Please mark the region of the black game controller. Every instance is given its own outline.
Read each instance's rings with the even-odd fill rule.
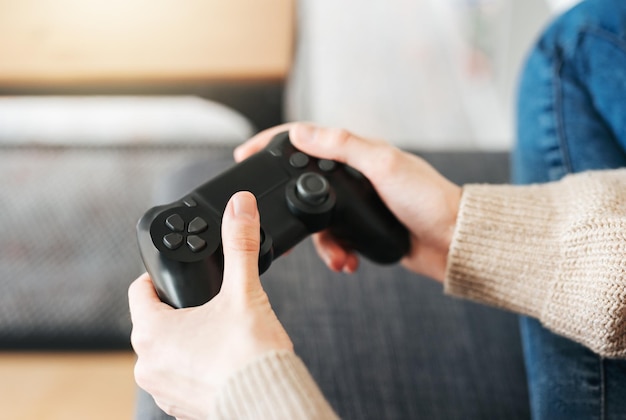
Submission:
[[[279,134],[262,150],[199,187],[174,203],[152,208],[139,221],[137,227],[141,255],[161,300],[176,308],[198,306],[208,301],[218,293],[222,284],[223,260],[221,241],[221,220],[227,202],[235,192],[245,190],[252,192],[257,199],[261,223],[261,239],[259,261],[259,273],[266,271],[274,260],[311,234],[327,228],[340,243],[375,262],[383,264],[398,262],[408,251],[410,244],[408,231],[392,214],[381,201],[371,184],[361,173],[348,166],[334,161],[314,158],[299,151],[291,144],[287,131]]]

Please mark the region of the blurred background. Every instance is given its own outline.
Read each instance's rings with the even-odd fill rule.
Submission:
[[[539,29],[553,14],[575,2],[571,0],[440,0],[356,1],[233,0],[228,2],[191,0],[181,2],[137,0],[128,1],[28,0],[17,2],[2,0],[0,6],[0,96],[158,95],[190,95],[210,99],[238,110],[259,129],[288,120],[309,120],[333,126],[343,126],[365,135],[383,137],[402,145],[432,148],[508,147],[512,142],[511,117],[516,78],[523,56]],[[5,118],[0,130],[2,140],[13,141],[21,128]],[[55,119],[54,111],[37,108],[38,112],[50,112],[48,119]],[[50,102],[57,113],[60,102]]]
[[[494,151],[506,154],[513,142],[513,116],[516,80],[525,54],[542,27],[560,11],[576,2],[569,0],[129,0],[0,0],[0,216],[0,368],[4,385],[0,386],[0,404],[7,419],[131,418],[134,404],[133,355],[128,342],[130,324],[127,312],[126,287],[143,269],[135,246],[134,223],[154,200],[154,186],[162,176],[201,156],[228,160],[231,149],[258,130],[294,119],[347,128],[361,135],[384,138],[411,151]]]

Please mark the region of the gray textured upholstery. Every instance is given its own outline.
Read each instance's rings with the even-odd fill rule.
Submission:
[[[196,157],[217,160],[230,158],[231,148],[215,146],[191,146],[185,147],[144,145],[124,147],[0,147],[0,213],[2,217],[0,244],[0,347],[45,348],[127,348],[130,325],[126,295],[128,285],[143,270],[136,244],[135,223],[151,203],[154,185],[160,177]]]
[[[221,104],[190,97],[162,97],[140,98],[107,96],[101,97],[5,97],[0,103],[0,348],[48,349],[53,348],[129,348],[130,323],[127,300],[127,285],[143,271],[137,246],[135,223],[151,204],[160,178],[196,158],[218,161],[231,159],[233,145],[246,140],[253,132],[252,126],[244,116]]]

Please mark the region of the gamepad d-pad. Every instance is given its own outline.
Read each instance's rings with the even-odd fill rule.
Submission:
[[[408,252],[410,244],[407,230],[386,208],[367,179],[355,169],[334,161],[314,158],[296,149],[289,140],[288,133],[284,132],[277,135],[266,148],[202,185],[176,202],[150,209],[139,221],[137,227],[139,245],[142,257],[160,298],[176,308],[201,305],[217,294],[221,286],[223,271],[223,257],[221,243],[221,218],[228,200],[236,191],[247,190],[256,195],[261,221],[261,247],[259,257],[259,270],[262,274],[275,259],[311,234],[326,228],[345,246],[378,263],[394,263]]]

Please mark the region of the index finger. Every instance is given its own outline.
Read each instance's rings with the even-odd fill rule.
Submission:
[[[271,140],[276,135],[284,131],[288,131],[296,123],[286,123],[265,130],[260,132],[244,143],[236,148],[234,152],[234,157],[236,162],[240,162],[248,157],[264,148]]]
[[[144,273],[131,284],[128,290],[128,296],[130,313],[133,324],[141,317],[166,309],[172,309],[171,307],[160,300],[153,285],[148,273]]]

